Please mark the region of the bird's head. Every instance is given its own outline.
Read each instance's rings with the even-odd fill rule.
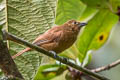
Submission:
[[[68,27],[66,28],[70,28],[68,29],[74,31],[72,32],[77,32],[78,33],[82,27],[86,25],[88,23],[77,22],[79,21],[74,20],[70,20],[68,21],[64,24]]]

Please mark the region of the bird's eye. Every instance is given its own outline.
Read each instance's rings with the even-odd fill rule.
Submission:
[[[74,24],[77,24],[77,22],[74,22]]]
[[[71,24],[78,24],[76,21]]]

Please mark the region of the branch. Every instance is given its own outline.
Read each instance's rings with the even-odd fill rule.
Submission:
[[[93,72],[99,72],[103,71],[108,70],[115,67],[116,66],[120,64],[120,59],[112,63],[105,66],[101,67],[91,70]]]
[[[24,80],[22,76],[18,70],[17,67],[14,62],[13,59],[12,59],[7,47],[3,41],[4,40],[0,40],[0,67],[3,72],[4,73],[6,77],[11,78],[15,80],[19,78],[19,80]],[[1,79],[0,78],[0,80],[1,80]]]
[[[54,54],[43,49],[35,45],[25,41],[26,40],[23,40],[17,37],[16,36],[9,33],[3,30],[3,33],[6,37],[6,39],[13,41],[26,46],[31,48],[39,52],[41,52],[41,53],[50,57],[63,63],[69,66],[78,70],[79,71],[81,71],[86,74],[94,77],[95,78],[96,78],[100,80],[108,80],[110,79],[106,78],[105,77],[98,74],[90,71],[90,70],[87,69],[77,65],[71,62],[65,58],[64,58],[60,56],[58,56],[54,57]]]

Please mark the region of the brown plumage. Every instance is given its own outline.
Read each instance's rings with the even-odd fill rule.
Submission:
[[[59,53],[63,51],[71,46],[72,46],[72,44],[76,41],[77,37],[78,34],[82,26],[86,25],[86,23],[82,23],[78,22],[75,20],[70,20],[68,21],[62,25],[53,27],[43,34],[41,35],[33,41],[33,44],[35,44],[49,51],[53,51],[57,53]],[[23,50],[16,54],[17,55],[12,56],[12,58],[15,58],[20,55],[23,54],[23,53],[31,50],[31,48],[27,48]]]

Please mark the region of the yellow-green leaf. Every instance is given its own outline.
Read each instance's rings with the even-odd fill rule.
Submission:
[[[81,57],[82,62],[83,61],[86,55],[89,50],[95,50],[101,47],[107,40],[109,36],[110,32],[112,28],[118,21],[118,16],[114,14],[109,11],[105,10],[102,10],[98,12],[94,17],[95,18],[91,18],[93,19],[89,21],[87,26],[85,28],[82,34],[81,34],[77,43],[77,47],[79,48],[80,54],[84,55],[82,56],[84,57]]]

